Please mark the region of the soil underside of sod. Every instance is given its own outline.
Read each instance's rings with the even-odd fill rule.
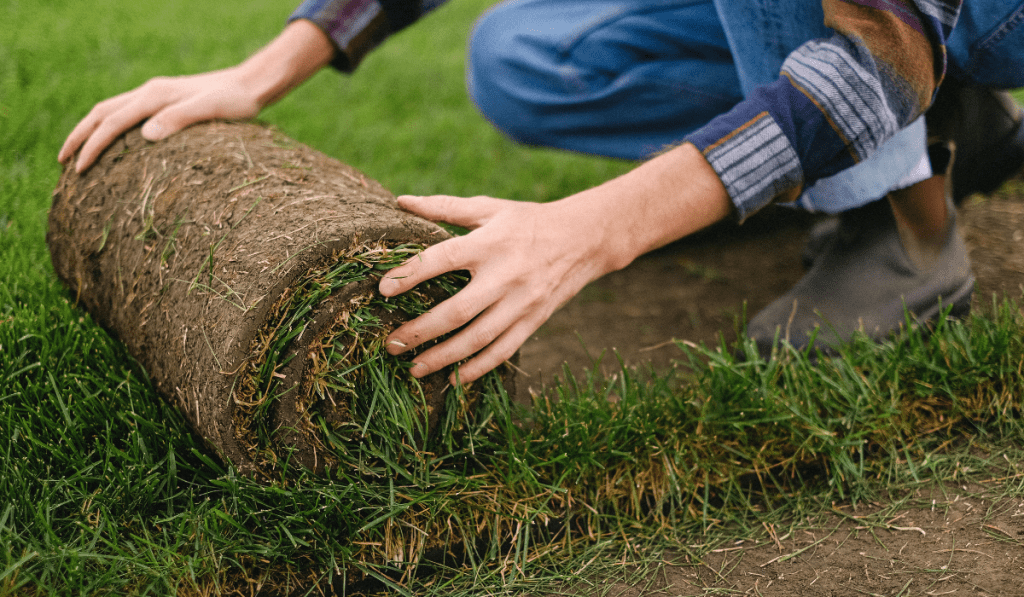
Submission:
[[[941,490],[911,497],[916,506],[892,512],[889,528],[876,528],[851,518],[882,510],[886,504],[861,505],[857,510],[841,505],[839,514],[803,524],[787,538],[785,530],[766,532],[759,540],[721,546],[702,562],[671,553],[665,558],[672,564],[643,575],[623,566],[621,580],[567,588],[567,594],[623,596],[721,594],[791,596],[814,595],[1024,595],[1024,497],[1005,497],[1008,487],[1020,486],[1020,474],[976,487],[950,483]],[[735,337],[734,319],[745,310],[749,318],[795,283],[803,273],[799,255],[815,217],[780,209],[768,209],[743,225],[724,224],[650,255],[592,284],[552,317],[522,349],[521,367],[532,375],[519,382],[520,393],[539,388],[561,374],[563,362],[577,375],[595,366],[611,374],[619,368],[616,353],[628,364],[665,369],[681,354],[672,338],[713,345],[721,332],[731,341]],[[991,308],[993,293],[1021,300],[1024,277],[1024,179],[1018,178],[990,197],[972,197],[959,209],[960,225],[969,246],[976,280],[975,309]]]

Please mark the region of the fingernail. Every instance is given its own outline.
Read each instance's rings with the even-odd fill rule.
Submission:
[[[425,364],[421,363],[415,363],[410,371],[413,376],[418,378],[423,376],[427,374],[428,368]]]
[[[388,277],[384,277],[379,284],[379,292],[386,297],[390,297],[397,292],[398,282]]]
[[[143,126],[142,133],[143,137],[149,140],[158,140],[162,138],[163,128],[157,121],[149,121]]]
[[[406,344],[397,340],[392,340],[387,343],[387,349],[390,354],[395,355],[399,354],[404,351],[407,346]]]

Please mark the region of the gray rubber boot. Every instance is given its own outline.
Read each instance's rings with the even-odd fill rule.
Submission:
[[[811,343],[824,354],[834,354],[836,347],[859,331],[876,340],[882,340],[904,325],[906,311],[919,322],[933,320],[944,307],[952,305],[951,315],[961,317],[969,313],[974,283],[966,248],[956,226],[955,210],[951,206],[946,242],[939,254],[925,259],[911,257],[905,248],[888,200],[884,199],[841,214],[837,231],[832,235],[808,272],[790,291],[766,307],[749,322],[746,335],[755,340],[762,357],[769,358],[776,337],[798,349],[806,349]]]
[[[838,230],[840,224],[839,217],[834,215],[830,215],[814,223],[810,229],[808,234],[808,238],[801,254],[801,260],[805,269],[810,269],[813,265],[816,258],[822,253]]]

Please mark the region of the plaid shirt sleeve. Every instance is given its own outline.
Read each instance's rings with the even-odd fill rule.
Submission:
[[[847,168],[866,158],[881,144],[926,111],[946,70],[945,44],[959,15],[960,0],[824,0],[825,24],[837,32],[833,37],[808,42],[786,57],[780,77],[686,138],[699,148],[721,178],[742,220],[773,201],[795,201],[805,186]]]
[[[326,33],[333,41],[338,50],[331,66],[345,72],[352,72],[367,54],[389,36],[409,25],[448,0],[306,0],[289,16],[288,23],[301,18],[309,20]]]

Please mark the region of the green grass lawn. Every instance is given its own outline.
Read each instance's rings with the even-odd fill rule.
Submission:
[[[246,3],[67,1],[10,1],[0,9],[0,171],[0,595],[249,593],[260,579],[283,586],[343,575],[350,547],[339,531],[359,510],[330,479],[303,478],[267,487],[239,478],[215,462],[174,410],[163,404],[121,345],[92,323],[54,277],[44,239],[47,208],[60,171],[55,156],[66,134],[95,102],[139,85],[151,76],[193,73],[236,64],[280,31],[290,5],[260,0]],[[814,368],[792,353],[777,362],[737,364],[724,352],[707,351],[687,368],[660,378],[623,370],[616,378],[573,380],[551,390],[562,402],[539,404],[533,429],[519,433],[506,429],[493,451],[501,482],[558,497],[572,484],[598,512],[586,523],[598,534],[561,543],[560,549],[530,551],[524,541],[545,539],[542,531],[483,549],[469,565],[409,580],[387,590],[421,594],[496,594],[550,590],[585,562],[626,555],[641,562],[668,548],[681,550],[755,532],[763,522],[797,520],[839,499],[861,499],[963,474],[968,464],[983,474],[1003,461],[989,458],[993,446],[1019,454],[1024,432],[1018,422],[1024,328],[1018,308],[1008,302],[965,324],[941,325],[930,343],[913,334],[888,346],[855,345],[846,358]],[[516,146],[498,135],[470,105],[462,86],[465,35],[488,0],[460,0],[429,16],[430,25],[405,31],[368,59],[354,78],[324,72],[261,116],[285,133],[365,171],[396,193],[480,194],[540,201],[556,199],[624,172],[629,164]],[[620,492],[607,481],[614,472],[620,481],[648,469],[662,476],[635,492]],[[527,524],[553,507],[540,503],[526,519]]]

